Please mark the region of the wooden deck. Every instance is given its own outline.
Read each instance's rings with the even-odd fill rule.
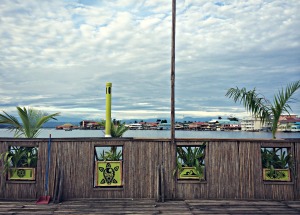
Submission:
[[[189,215],[196,214],[286,214],[300,214],[300,201],[258,201],[222,200],[196,200],[174,201],[167,201],[164,203],[160,203],[147,199],[118,199],[111,200],[103,199],[82,199],[75,201],[66,201],[59,204],[54,204],[50,202],[48,205],[36,205],[34,201],[0,201],[0,214],[11,215],[18,215],[22,214],[26,215],[33,214],[45,215],[56,214],[86,214],[90,215],[95,214],[99,215],[110,214],[132,214],[136,215],[155,214]]]

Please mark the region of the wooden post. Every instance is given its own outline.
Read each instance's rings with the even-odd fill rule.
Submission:
[[[172,0],[172,32],[171,51],[171,143],[174,144],[175,144],[175,39],[176,21],[176,0]]]
[[[157,173],[156,182],[156,201],[159,202],[160,200],[160,166],[159,164],[156,168],[156,175]]]
[[[164,178],[164,168],[165,167],[161,166],[161,201],[164,202],[165,194],[165,190],[164,183],[165,185]]]
[[[175,154],[173,154],[174,158],[174,166],[176,166],[176,159],[177,153],[176,155],[175,135],[175,49],[176,21],[176,0],[172,0],[172,32],[171,51],[171,144],[174,146],[171,148],[175,147]],[[164,203],[164,186],[162,189],[163,194],[162,195],[162,200]],[[174,191],[174,195],[176,195],[176,186],[175,184],[173,191]],[[164,183],[164,177],[162,181],[163,185]]]

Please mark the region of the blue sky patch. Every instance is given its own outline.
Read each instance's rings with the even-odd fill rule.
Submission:
[[[78,28],[81,26],[79,25],[85,24],[85,20],[84,16],[76,14],[73,14],[72,16],[72,20],[74,24],[75,27]]]
[[[214,4],[218,6],[225,6],[225,3],[223,2],[215,2]]]

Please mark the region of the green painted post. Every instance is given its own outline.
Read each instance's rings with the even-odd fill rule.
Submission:
[[[105,137],[111,137],[111,99],[112,87],[112,83],[108,82],[106,84],[106,120],[105,133]]]

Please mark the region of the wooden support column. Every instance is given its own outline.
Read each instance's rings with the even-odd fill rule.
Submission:
[[[172,0],[172,32],[171,51],[171,143],[174,144],[175,144],[175,39],[176,21],[176,0]]]

